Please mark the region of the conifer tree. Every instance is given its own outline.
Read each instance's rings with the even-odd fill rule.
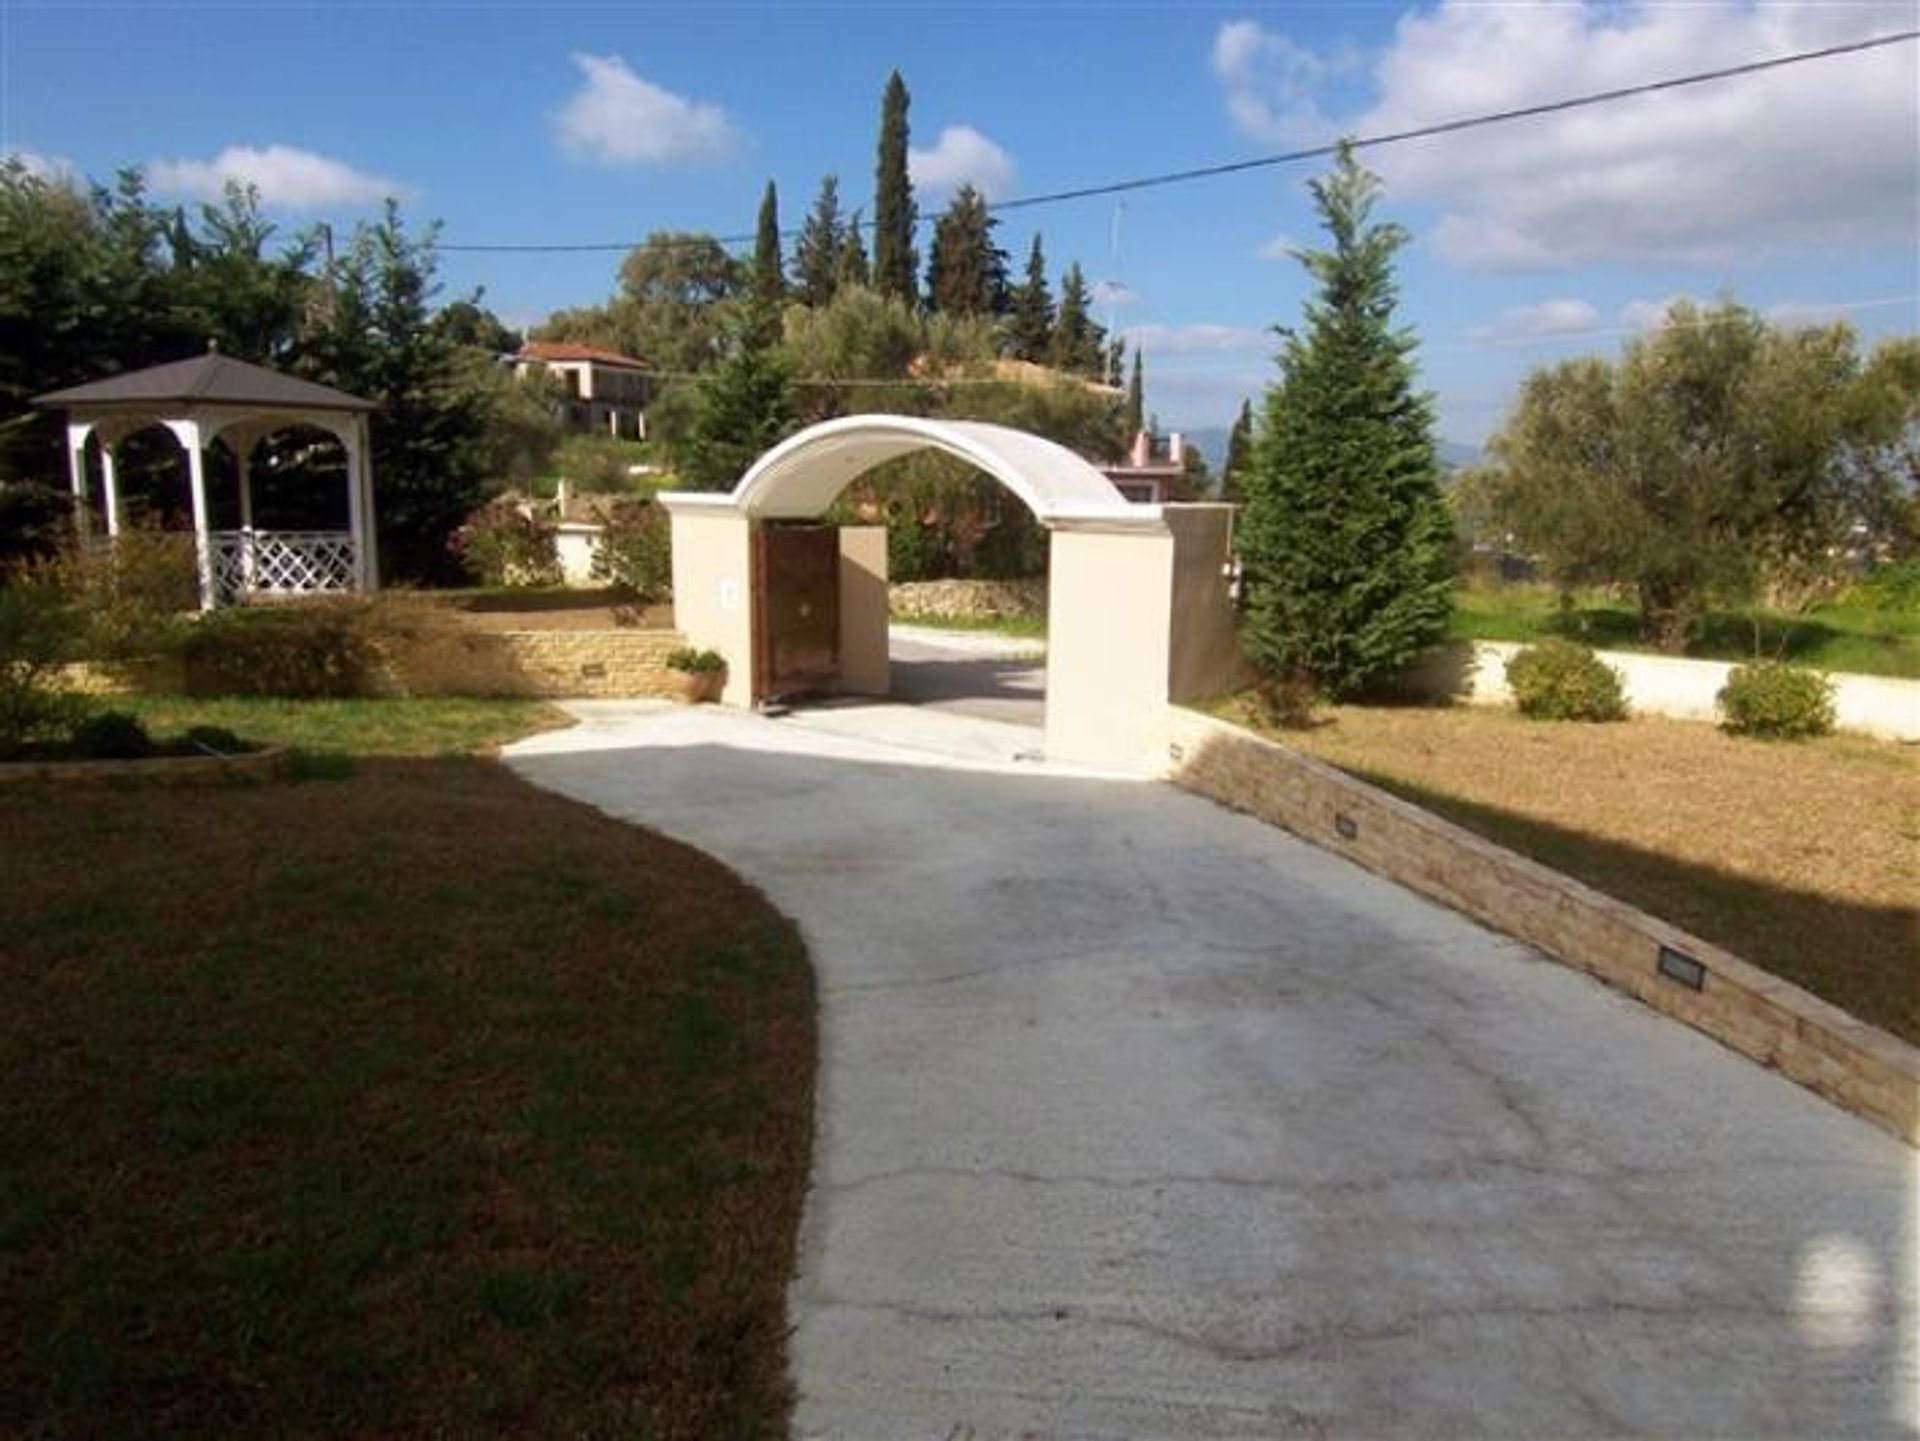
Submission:
[[[1038,363],[1048,361],[1055,322],[1054,305],[1046,273],[1041,236],[1036,233],[1032,241],[1024,278],[1011,292],[1006,337],[1006,351],[1015,359]]]
[[[1331,246],[1299,254],[1319,290],[1306,306],[1304,328],[1285,333],[1279,380],[1268,389],[1252,464],[1242,480],[1246,499],[1238,540],[1246,587],[1245,650],[1259,669],[1274,680],[1303,677],[1332,698],[1348,696],[1397,669],[1445,633],[1450,603],[1452,533],[1439,482],[1430,397],[1416,390],[1412,332],[1394,328],[1394,256],[1408,238],[1402,227],[1369,219],[1380,184],[1342,144],[1332,173],[1309,185]]]
[[[846,228],[838,266],[837,283],[839,287],[853,286],[868,287],[872,282],[871,269],[863,237],[862,213],[856,210]]]
[[[1107,358],[1103,328],[1092,319],[1090,295],[1080,266],[1076,262],[1069,265],[1063,274],[1056,320],[1049,346],[1049,361],[1056,368],[1097,380],[1106,380]]]
[[[724,359],[695,384],[689,433],[675,453],[676,468],[687,490],[718,491],[730,489],[759,455],[797,428],[790,373],[780,347],[765,342],[773,326],[765,303],[753,298],[727,334]]]
[[[794,281],[798,299],[807,306],[817,308],[830,303],[838,287],[843,251],[846,241],[846,227],[840,216],[837,177],[830,174],[823,178],[818,196],[797,240],[794,264]]]
[[[1129,433],[1136,434],[1144,427],[1145,411],[1143,365],[1142,353],[1135,348],[1127,395],[1125,414]]]
[[[928,302],[931,309],[959,317],[998,314],[1006,307],[1006,254],[993,244],[992,231],[997,223],[989,214],[984,196],[970,183],[964,183],[936,224],[930,248]]]
[[[877,151],[873,259],[873,284],[880,294],[894,296],[912,305],[918,304],[917,259],[913,243],[916,213],[908,170],[909,125],[908,116],[910,95],[897,69],[891,73],[885,89]]]
[[[1222,476],[1222,499],[1239,504],[1244,500],[1244,478],[1251,463],[1254,434],[1252,404],[1250,400],[1243,400],[1242,407],[1229,435]]]
[[[777,194],[774,182],[770,179],[766,184],[759,211],[754,262],[754,298],[763,305],[776,306],[784,300],[786,287],[779,227]]]

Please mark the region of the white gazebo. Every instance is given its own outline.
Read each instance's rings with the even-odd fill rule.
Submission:
[[[207,354],[35,397],[34,405],[66,410],[70,479],[83,527],[92,509],[87,447],[90,438],[98,442],[105,522],[109,538],[118,537],[123,521],[116,471],[115,450],[128,435],[154,425],[170,431],[187,453],[201,608],[259,597],[376,590],[377,575],[368,415],[374,404],[346,393],[223,356],[210,348]],[[254,527],[250,466],[254,446],[271,433],[297,425],[329,432],[343,447],[346,460],[348,524],[347,531],[263,531]],[[218,440],[237,457],[240,529],[212,532],[203,452]]]

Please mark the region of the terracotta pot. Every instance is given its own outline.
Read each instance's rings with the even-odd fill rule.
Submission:
[[[724,688],[725,671],[691,672],[675,671],[671,673],[674,689],[674,698],[681,704],[711,703],[718,700]]]

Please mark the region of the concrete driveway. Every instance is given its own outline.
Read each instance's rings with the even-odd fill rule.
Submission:
[[[900,703],[1037,728],[1045,725],[1045,641],[1016,639],[989,633],[955,632],[895,624],[889,628],[892,698]]]
[[[1920,1429],[1916,1153],[1750,1063],[1584,978],[1304,843],[1160,784],[1103,779],[1018,760],[1033,731],[925,709],[855,705],[777,719],[601,702],[576,707],[582,726],[517,744],[508,760],[527,779],[696,844],[761,885],[803,928],[820,976],[823,1038],[816,1173],[792,1300],[799,1435],[837,1438],[1421,1436],[1910,1436]]]

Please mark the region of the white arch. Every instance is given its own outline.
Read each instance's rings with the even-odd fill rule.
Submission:
[[[1159,507],[1130,504],[1103,473],[1066,448],[1036,435],[989,423],[879,414],[840,417],[807,427],[765,453],[751,466],[730,494],[732,507],[754,519],[796,519],[817,516],[859,475],[886,461],[920,450],[937,449],[974,465],[1007,486],[1047,526],[1091,524],[1160,528]]]

